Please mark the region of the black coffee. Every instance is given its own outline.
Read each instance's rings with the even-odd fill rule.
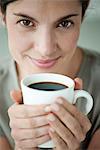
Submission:
[[[41,82],[37,83],[34,83],[29,85],[28,87],[35,89],[48,91],[52,91],[61,90],[67,88],[68,88],[68,87],[62,84],[57,83],[53,82]]]

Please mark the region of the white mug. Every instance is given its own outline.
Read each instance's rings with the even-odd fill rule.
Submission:
[[[74,81],[70,78],[66,76],[60,74],[48,73],[41,73],[37,74],[33,74],[26,77],[22,80],[21,81],[21,85],[23,97],[23,100],[24,104],[31,105],[49,104],[53,103],[56,99],[58,97],[62,97],[68,100],[71,104],[75,104],[77,102],[78,98],[82,103],[82,108],[84,108],[82,111],[85,115],[89,113],[93,105],[93,100],[90,94],[87,92],[83,90],[75,90],[75,85]],[[53,141],[51,140],[47,142],[38,146],[38,147],[43,148],[53,148],[55,147]],[[85,98],[85,103],[84,102],[83,103],[84,99],[79,99],[81,97]],[[49,89],[47,88],[51,87],[54,89]],[[40,88],[44,88],[43,89],[39,89],[39,87],[40,85]],[[36,88],[35,86],[39,85]],[[79,107],[80,111],[81,111],[81,106],[80,109]],[[42,87],[43,85],[46,87]],[[49,85],[54,84],[51,86]],[[31,87],[32,85],[33,87]]]

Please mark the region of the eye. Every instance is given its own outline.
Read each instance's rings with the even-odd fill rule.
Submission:
[[[74,26],[74,22],[70,20],[65,20],[61,22],[57,25],[57,29],[58,27],[65,28],[70,28],[73,24]]]
[[[35,26],[33,22],[29,20],[25,19],[21,19],[23,20],[20,20],[16,23],[20,23],[20,25],[21,25],[28,28],[29,27]]]

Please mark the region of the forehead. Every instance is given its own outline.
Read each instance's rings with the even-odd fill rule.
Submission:
[[[19,9],[21,8],[22,10],[27,9],[31,8],[30,9],[30,11],[38,10],[42,10],[42,12],[45,8],[45,12],[46,11],[53,8],[53,9],[57,10],[57,9],[61,10],[60,9],[62,10],[65,9],[67,10],[74,9],[80,6],[80,2],[79,1],[81,0],[18,0],[14,2],[9,5],[12,5],[13,10],[14,8],[16,9],[20,8]]]
[[[41,18],[43,16],[47,16],[51,17],[56,16],[60,14],[61,15],[66,15],[72,13],[79,13],[81,9],[81,6],[79,0],[19,0],[9,4],[8,7],[10,12],[19,12],[31,15],[31,16],[33,15],[38,16],[38,14]]]

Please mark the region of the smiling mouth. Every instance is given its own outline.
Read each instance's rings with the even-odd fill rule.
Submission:
[[[60,59],[61,56],[58,57],[53,59],[45,59],[47,60],[41,59],[36,59],[29,56],[29,57],[34,65],[35,65],[40,68],[51,68],[52,67],[57,63],[58,59]]]

